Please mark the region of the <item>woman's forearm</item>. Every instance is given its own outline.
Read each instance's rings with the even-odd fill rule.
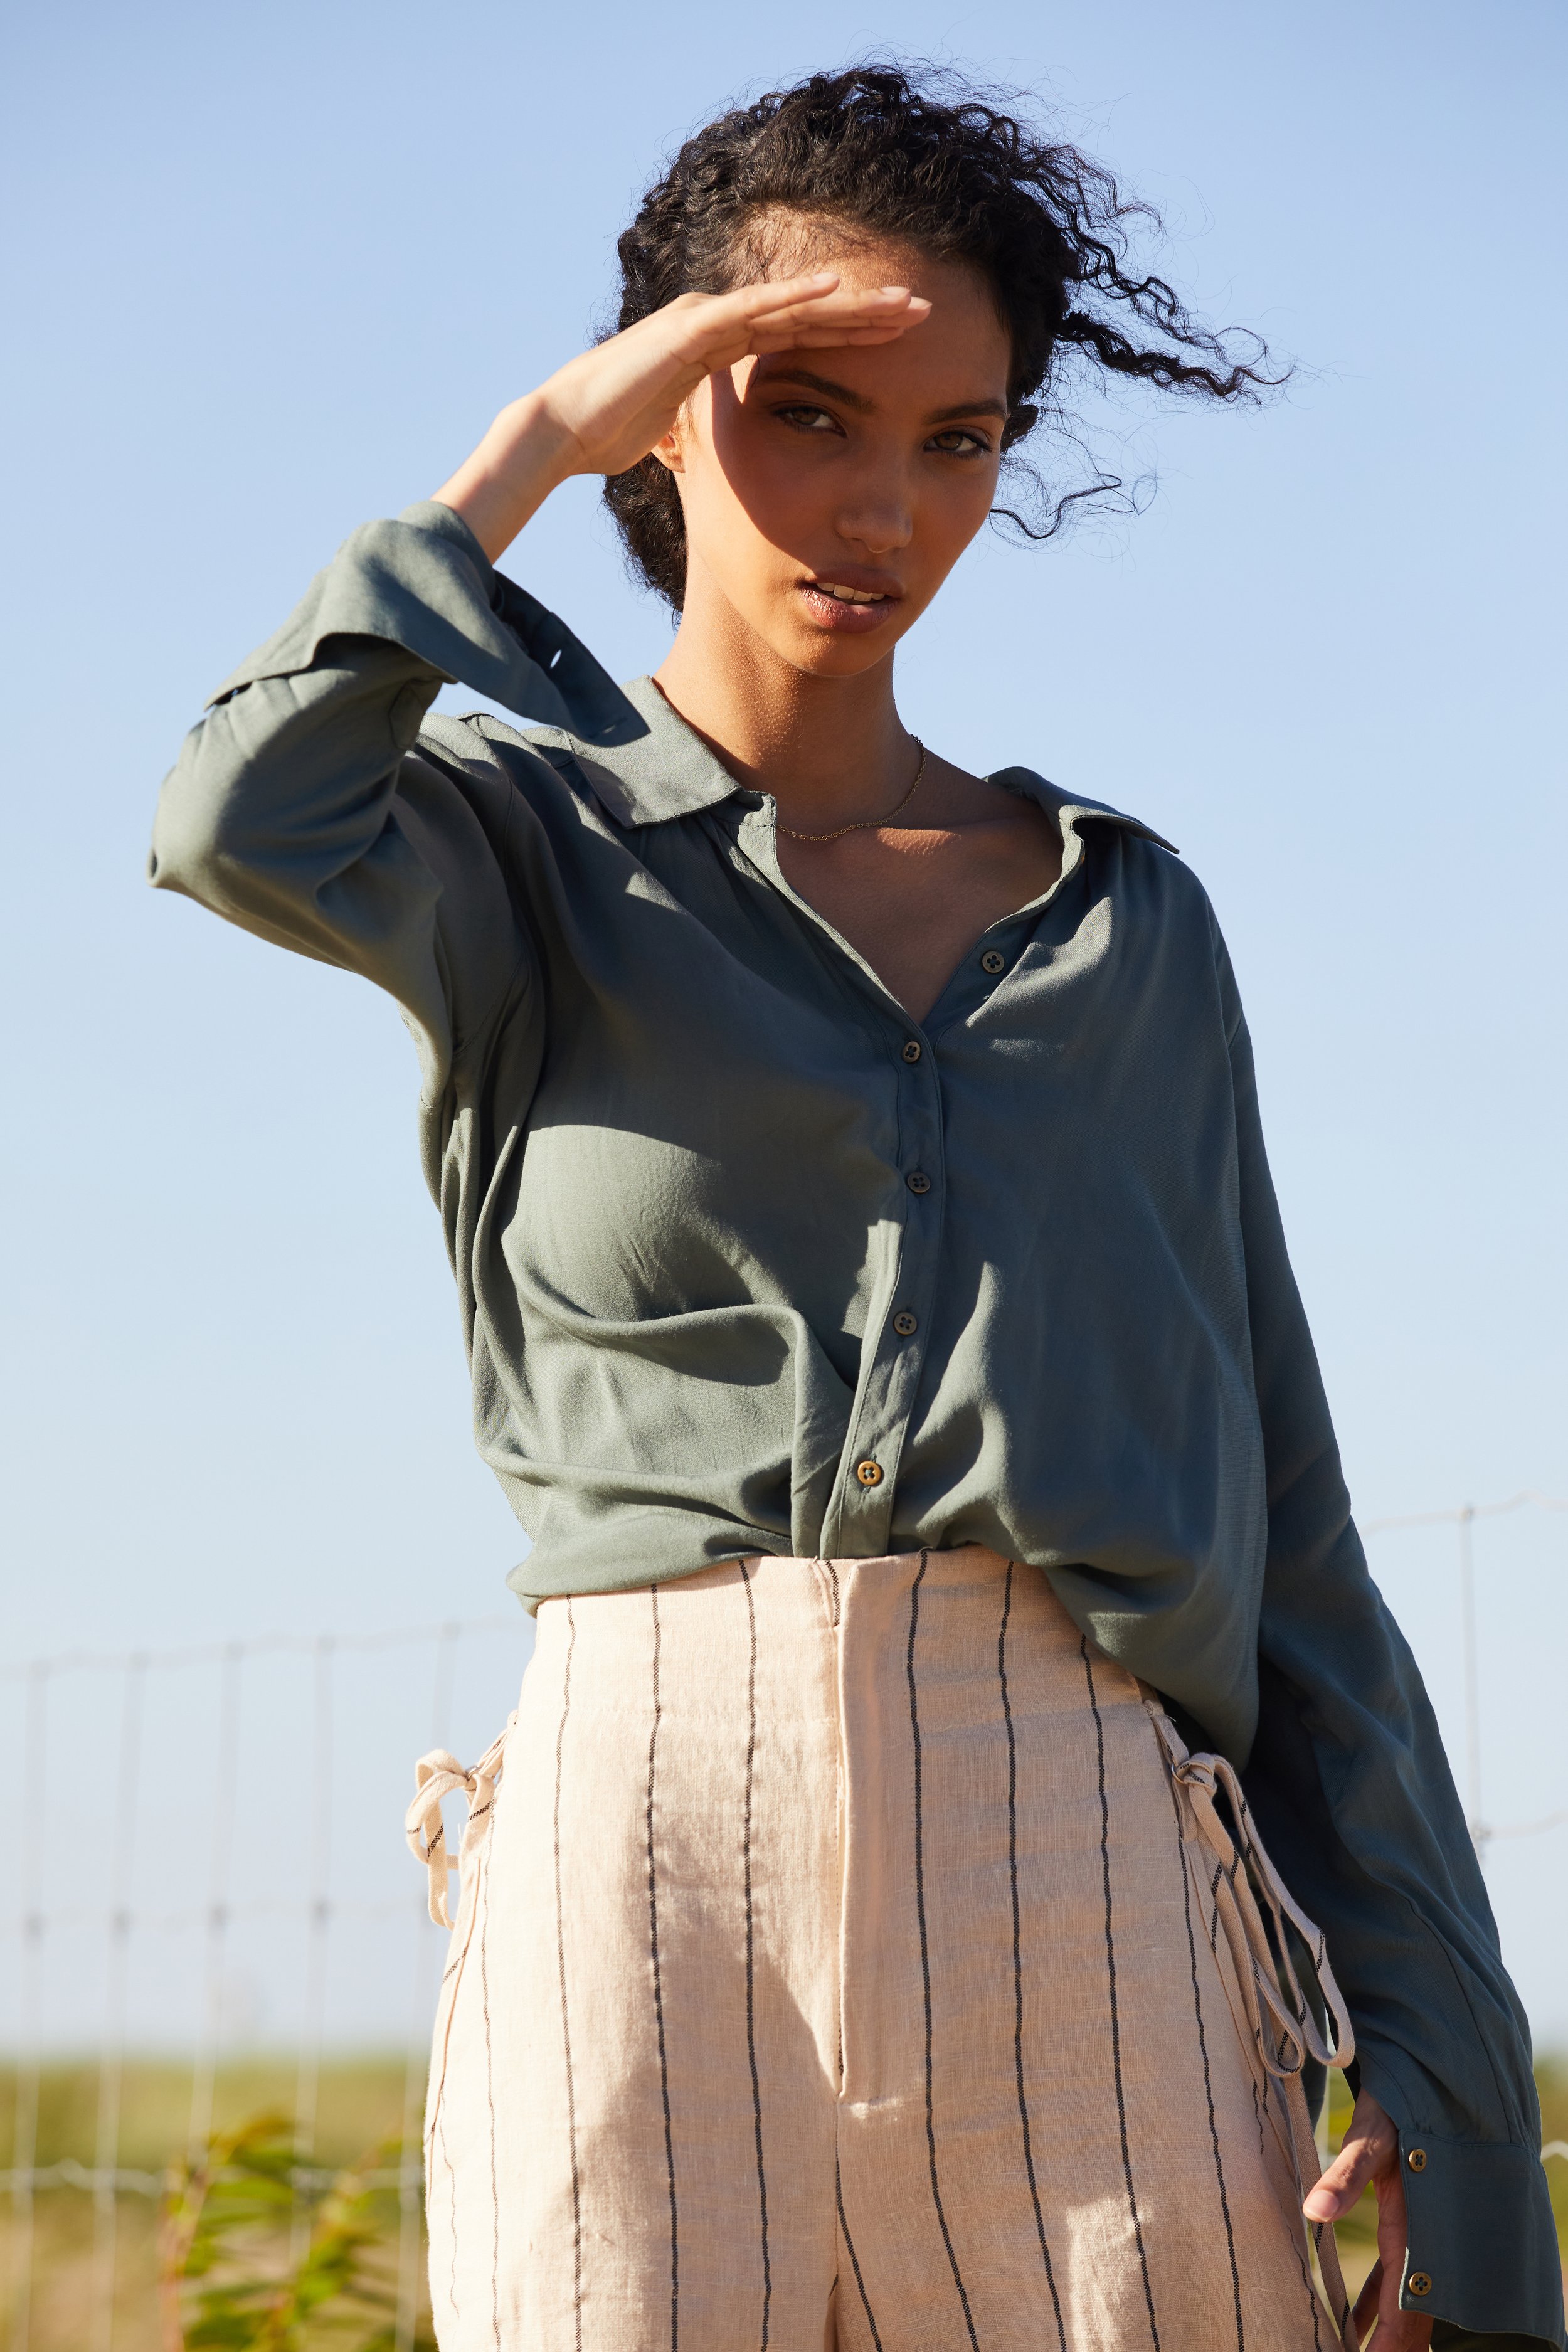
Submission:
[[[542,390],[536,390],[510,404],[501,411],[476,449],[433,497],[459,515],[474,533],[490,562],[496,562],[558,485],[581,467],[582,455],[576,437],[553,412]]]

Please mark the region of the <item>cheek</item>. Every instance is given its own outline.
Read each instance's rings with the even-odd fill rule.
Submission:
[[[920,511],[916,535],[930,563],[940,576],[951,568],[984,525],[995,503],[999,467],[994,462],[977,464],[953,471],[930,485]]]
[[[704,425],[688,460],[687,508],[689,530],[722,561],[764,561],[768,553],[797,556],[818,539],[834,500],[825,469],[804,462],[801,446],[772,420],[736,406]]]

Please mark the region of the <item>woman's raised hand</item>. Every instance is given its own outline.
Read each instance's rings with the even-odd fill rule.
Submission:
[[[568,362],[537,390],[504,408],[474,453],[435,495],[464,518],[494,562],[555,486],[575,473],[621,473],[648,454],[671,427],[682,404],[705,377],[753,353],[891,341],[929,316],[930,303],[903,287],[840,291],[837,273],[823,271],[789,279],[752,283],[724,295],[689,293]]]

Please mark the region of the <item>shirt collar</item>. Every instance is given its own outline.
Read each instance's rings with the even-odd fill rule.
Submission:
[[[658,824],[700,812],[735,797],[754,810],[764,797],[741,786],[697,733],[676,712],[651,677],[643,676],[619,689],[626,706],[619,724],[593,742],[575,733],[563,733],[602,804],[617,823],[627,828]],[[1020,796],[1035,800],[1056,822],[1067,839],[1085,819],[1110,822],[1173,852],[1173,845],[1140,820],[1102,803],[1066,793],[1026,767],[1016,766],[994,772],[988,780]],[[619,740],[607,743],[603,736],[612,731]]]
[[[1173,844],[1142,821],[1107,803],[1068,793],[1026,767],[1015,766],[990,772],[987,780],[1018,795],[1033,799],[1055,819],[1066,838],[1075,833],[1081,820],[1108,821],[1175,855],[1180,854]]]
[[[614,743],[586,742],[575,734],[565,737],[602,804],[626,828],[662,823],[711,807],[742,792],[733,777],[691,728],[679,717],[651,677],[643,676],[619,689],[637,719],[627,718]]]

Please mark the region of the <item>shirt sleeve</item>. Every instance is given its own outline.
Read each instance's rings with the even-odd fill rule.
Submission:
[[[616,688],[560,622],[491,567],[468,529],[450,509],[428,501],[355,531],[280,630],[223,684],[164,783],[156,817],[150,872],[153,886],[183,892],[253,933],[374,980],[401,1003],[420,1048],[426,1100],[443,1086],[455,1057],[531,974],[527,924],[511,900],[505,851],[517,788],[477,730],[460,730],[456,756],[416,738],[440,685],[457,680],[542,723],[605,729],[622,705]]]
[[[1289,1259],[1261,1135],[1252,1053],[1227,963],[1243,1223],[1256,1385],[1265,1446],[1269,1533],[1259,1627],[1259,1730],[1243,1779],[1266,1843],[1303,1906],[1320,1924],[1353,2023],[1362,2081],[1397,2125],[1409,2222],[1402,2304],[1438,2321],[1434,2344],[1563,2343],[1562,2270],[1544,2172],[1527,2021],[1501,1960],[1495,1921],[1428,1698],[1411,1652],[1371,1578],[1353,1521],[1314,1349]]]

